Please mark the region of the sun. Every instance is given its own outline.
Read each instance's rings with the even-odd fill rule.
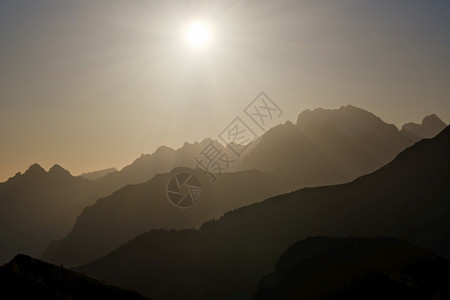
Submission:
[[[189,22],[184,29],[183,37],[188,46],[192,49],[198,50],[202,50],[206,48],[211,44],[212,38],[212,30],[210,25],[206,21],[200,20],[194,20]]]

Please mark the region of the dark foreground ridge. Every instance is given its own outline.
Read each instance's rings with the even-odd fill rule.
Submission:
[[[120,288],[108,285],[73,271],[34,259],[28,256],[19,254],[11,261],[0,268],[0,285],[1,293],[0,298],[5,299],[134,299],[145,299],[136,292],[120,289]]]
[[[279,258],[274,272],[265,276],[260,280],[255,299],[359,299],[450,299],[450,262],[423,249],[398,239],[381,237],[375,238],[361,238],[351,237],[345,238],[313,237],[297,242],[292,246]]]

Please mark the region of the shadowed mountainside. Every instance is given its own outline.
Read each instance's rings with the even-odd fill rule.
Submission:
[[[152,154],[143,154],[132,163],[118,172],[111,173],[98,179],[97,183],[103,186],[107,186],[110,190],[115,191],[128,184],[138,184],[143,183],[151,179],[157,174],[170,172],[173,168],[178,167],[195,168],[196,161],[194,159],[207,145],[213,142],[215,146],[219,148],[223,151],[225,149],[221,144],[214,141],[211,139],[207,138],[200,142],[196,142],[192,144],[187,142],[180,148],[175,150],[166,146],[161,146]]]
[[[412,141],[399,134],[395,126],[386,124],[372,114],[358,108],[349,106],[334,110],[322,110],[306,111],[301,114],[296,125],[291,124],[281,125],[272,129],[250,146],[243,167],[238,159],[231,170],[242,169],[255,169],[270,172],[284,182],[286,189],[276,189],[271,193],[259,194],[265,197],[300,187],[344,182],[363,174],[387,161]],[[82,209],[128,184],[136,184],[150,180],[155,174],[168,172],[177,166],[195,167],[194,156],[198,155],[212,140],[206,139],[200,143],[185,143],[178,151],[163,146],[150,155],[143,155],[134,162],[120,171],[101,176],[107,171],[95,172],[84,176],[101,177],[92,182],[71,176],[68,172],[56,165],[47,173],[37,165],[32,166],[25,174],[19,174],[4,183],[0,183],[0,226],[0,235],[7,243],[0,251],[0,261],[6,262],[19,252],[34,255],[41,254],[50,241],[66,236]],[[423,126],[432,129],[442,123],[436,116],[424,118]],[[51,252],[57,252],[59,241],[52,243],[45,257],[52,257]],[[215,217],[218,211],[225,212],[225,207],[209,215]],[[365,148],[366,139],[375,141]],[[136,234],[135,230],[125,240],[131,238]],[[252,203],[247,201],[237,201],[236,203]],[[226,150],[222,145],[216,144],[222,150]],[[197,224],[203,222],[205,218],[200,218]],[[238,207],[226,206],[226,210]],[[142,230],[150,230],[146,224]],[[191,221],[184,224],[190,227]],[[130,194],[122,199],[134,196]]]
[[[391,161],[397,154],[420,139],[433,137],[445,128],[445,124],[434,115],[424,119],[423,125],[418,125],[422,130],[415,130],[416,134],[412,137],[399,131],[395,125],[388,124],[373,114],[360,108],[349,105],[334,109],[323,109],[307,110],[299,114],[296,125],[290,122],[273,128],[261,137],[260,142],[244,159],[241,169],[257,169],[264,172],[271,172],[290,182],[295,182],[297,188],[343,183],[374,171]]]
[[[53,244],[43,256],[45,260],[59,264],[74,265],[89,262],[106,254],[138,234],[153,229],[174,228],[178,229],[198,227],[203,223],[213,218],[218,218],[227,211],[253,203],[287,190],[286,186],[272,176],[254,170],[234,173],[225,173],[214,184],[197,168],[193,173],[201,180],[203,189],[200,201],[193,207],[186,209],[177,208],[170,203],[167,197],[167,186],[170,179],[176,174],[182,172],[193,172],[189,169],[183,168],[177,168],[169,173],[156,175],[153,179],[143,184],[126,186],[108,197],[98,200],[96,204],[86,208],[78,218],[72,230],[66,238]]]
[[[220,220],[205,223],[199,230],[165,231],[150,231],[126,243],[108,255],[78,269],[96,278],[104,278],[117,285],[137,290],[144,294],[157,298],[249,298],[255,292],[258,280],[264,275],[270,272],[278,257],[297,240],[310,236],[391,236],[401,238],[449,258],[450,230],[449,222],[443,223],[438,220],[449,220],[450,202],[450,191],[447,186],[450,181],[450,126],[434,138],[421,141],[401,153],[390,163],[374,173],[361,177],[350,183],[341,185],[302,189],[292,193],[278,196],[225,214]]]
[[[414,141],[418,141],[424,138],[432,138],[445,128],[447,125],[434,114],[429,116],[428,116],[423,119],[421,124],[411,123],[404,124],[401,129],[401,133]]]
[[[254,299],[387,299],[448,299],[450,295],[450,262],[421,248],[394,238],[358,238],[352,237],[344,238],[315,237],[302,240],[289,247],[279,258],[274,272],[263,277],[259,283]]]
[[[229,171],[254,169],[279,175],[285,180],[289,179],[297,187],[314,186],[345,182],[374,171],[389,162],[400,152],[420,139],[435,137],[446,125],[435,115],[426,117],[421,125],[417,125],[419,129],[414,129],[414,136],[407,130],[413,123],[405,124],[401,133],[394,125],[386,123],[368,111],[347,104],[338,109],[324,109],[306,110],[299,115],[296,124],[288,123],[274,127],[263,135],[244,152],[240,159],[236,159]],[[153,154],[143,154],[131,164],[119,171],[108,174],[98,179],[99,184],[106,186],[111,192],[129,184],[138,184],[149,180],[156,174],[169,172],[176,167],[195,168],[196,163],[194,159],[213,140],[208,138],[201,142],[187,143],[177,150],[164,146],[159,147]],[[215,146],[222,150],[226,150],[232,157],[232,151],[215,142]]]
[[[19,252],[37,256],[42,253],[51,241],[67,234],[84,207],[93,203],[98,197],[103,196],[98,191],[94,182],[80,177],[74,177],[60,166],[55,165],[47,172],[37,164],[33,164],[23,175],[19,173],[5,182],[0,184],[0,238],[3,242],[0,248],[0,262],[3,263],[11,259]]]
[[[68,234],[84,208],[94,203],[97,199],[107,196],[127,184],[138,183],[148,180],[161,170],[169,170],[178,165],[194,165],[193,153],[201,151],[206,144],[213,140],[206,139],[201,143],[190,144],[186,143],[182,149],[174,150],[163,146],[152,155],[145,155],[119,172],[112,172],[94,181],[86,179],[81,176],[75,177],[58,165],[53,166],[47,173],[39,164],[32,165],[24,174],[18,173],[7,181],[0,184],[0,239],[6,241],[0,248],[0,263],[4,263],[13,258],[15,254],[22,253],[34,256],[42,255],[51,242],[53,246],[58,243],[54,240],[60,239]],[[85,176],[96,177],[110,170],[103,170]]]
[[[124,299],[145,299],[135,292],[125,290],[112,286],[103,283],[78,273],[40,261],[24,255],[17,255],[14,259],[7,264],[0,267],[0,287],[2,295],[6,296],[10,299]]]
[[[262,197],[287,192],[300,187],[346,182],[385,164],[408,145],[413,142],[402,135],[394,125],[384,123],[381,119],[366,111],[352,106],[346,106],[336,110],[317,109],[313,111],[306,111],[299,115],[297,125],[287,123],[273,128],[252,145],[243,161],[243,165],[239,167],[239,161],[235,162],[237,168],[261,170],[273,174],[283,185],[278,184],[276,189],[270,191],[271,185],[266,186],[253,183],[258,182],[258,177],[247,176],[239,178],[247,183],[247,190],[239,189],[239,194],[232,194],[240,200],[232,202],[222,200],[215,202],[218,207],[208,213],[194,214],[198,220],[191,219],[187,221],[180,217],[169,222],[160,222],[152,217],[138,223],[133,214],[142,215],[142,210],[138,209],[133,213],[126,213],[132,210],[128,199],[151,205],[148,199],[153,198],[154,203],[165,202],[164,188],[154,187],[155,191],[146,195],[136,192],[139,187],[128,187],[120,192],[120,198],[116,195],[102,200],[102,204],[94,206],[96,212],[83,212],[71,233],[61,241],[52,243],[42,258],[52,262],[70,265],[84,263],[108,253],[121,243],[142,232],[156,228],[185,228],[194,227],[211,218],[216,218],[229,209],[234,209],[243,205],[232,206],[228,203],[250,204],[265,198],[256,198],[257,194]],[[122,171],[107,175],[98,181],[103,183],[114,182],[122,184],[127,181],[138,182],[143,180],[158,171],[166,170],[174,165],[195,167],[194,158],[213,140],[207,139],[201,143],[187,144],[176,151],[167,147],[160,147],[153,155],[144,155]],[[225,187],[213,185],[220,200],[224,195],[231,196],[225,190],[233,190],[232,185]],[[152,210],[158,216],[166,218],[171,215],[155,203]],[[89,242],[94,232],[105,242],[94,245]],[[264,193],[248,192],[263,186]],[[242,197],[249,193],[256,196],[243,201]],[[216,147],[225,150],[217,142]],[[229,173],[226,177],[234,177]]]

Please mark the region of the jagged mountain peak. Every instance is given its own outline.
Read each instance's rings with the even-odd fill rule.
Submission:
[[[34,163],[25,171],[24,175],[40,174],[44,174],[46,173],[45,169],[41,167],[38,163]]]
[[[71,176],[70,172],[59,165],[57,163],[50,168],[48,173],[52,175],[56,175],[60,176],[67,175]]]
[[[167,153],[173,153],[175,150],[174,149],[169,147],[165,145],[162,145],[161,147],[160,145],[154,153],[155,155]]]
[[[422,121],[422,125],[425,126],[434,126],[445,127],[446,125],[437,115],[433,114],[430,115],[425,117],[424,118]]]
[[[401,133],[411,139],[415,141],[425,138],[431,138],[435,136],[447,126],[437,115],[433,114],[428,116],[424,117],[421,124],[419,124],[412,122],[404,124],[401,129]]]
[[[305,110],[299,114],[297,121],[297,123],[302,120],[303,117],[316,116],[323,115],[323,116],[332,114],[336,115],[346,113],[357,113],[366,115],[375,116],[374,114],[368,111],[358,107],[349,104],[349,105],[340,106],[338,109],[317,108],[313,109],[309,109]]]
[[[299,129],[305,132],[309,132],[317,130],[327,126],[333,125],[334,126],[344,133],[351,136],[359,136],[371,133],[375,133],[387,136],[398,134],[398,129],[395,125],[386,123],[380,118],[370,112],[352,105],[348,105],[346,106],[342,106],[338,109],[326,109],[320,108],[312,110],[306,110],[299,114],[296,125]]]

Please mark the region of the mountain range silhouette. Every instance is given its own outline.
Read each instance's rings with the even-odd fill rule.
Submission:
[[[105,278],[108,282],[136,290],[145,295],[157,298],[184,298],[192,299],[207,298],[222,299],[231,297],[236,299],[252,297],[261,278],[271,272],[279,256],[294,243],[309,236],[358,236],[362,237],[385,236],[395,237],[417,245],[449,259],[450,231],[450,191],[447,186],[450,181],[450,126],[432,139],[424,139],[400,153],[393,161],[375,172],[358,178],[350,183],[312,188],[304,188],[294,192],[274,197],[227,213],[219,220],[207,222],[197,230],[154,230],[140,235],[119,247],[109,254],[91,263],[75,268],[97,278]]]
[[[109,174],[114,173],[119,171],[115,168],[108,168],[102,170],[94,171],[81,174],[80,177],[91,180],[96,180]]]
[[[243,216],[249,207],[259,215],[258,205],[270,208],[271,199],[255,205],[249,205],[300,188],[344,183],[374,171],[389,162],[400,152],[423,138],[432,138],[446,126],[436,115],[427,116],[420,124],[407,123],[400,130],[366,111],[352,106],[347,106],[334,110],[318,109],[301,113],[296,124],[288,122],[271,129],[254,142],[237,162],[213,184],[197,166],[193,158],[214,140],[206,139],[199,143],[185,143],[178,151],[162,146],[150,155],[143,155],[122,170],[108,169],[83,174],[77,177],[57,164],[47,171],[35,163],[23,174],[19,173],[0,185],[0,237],[5,243],[0,249],[0,261],[6,262],[19,253],[42,257],[46,261],[69,266],[84,264],[100,258],[140,234],[150,231],[145,237],[154,234],[169,243],[180,243],[181,248],[191,249],[192,237],[202,236],[202,244],[207,242],[208,247],[195,249],[206,255],[206,260],[196,256],[183,258],[198,263],[201,269],[206,262],[214,266],[219,258],[218,271],[208,279],[203,270],[194,277],[203,285],[210,286],[201,291],[186,289],[184,285],[162,285],[158,278],[152,284],[135,279],[130,283],[129,266],[124,266],[124,275],[103,274],[103,270],[96,269],[97,262],[86,266],[99,279],[107,278],[118,285],[136,289],[147,295],[167,296],[178,291],[187,297],[240,295],[251,296],[260,277],[270,272],[271,262],[293,242],[309,235],[386,235],[399,237],[447,257],[450,250],[449,209],[444,202],[425,203],[423,190],[428,189],[428,196],[445,193],[440,185],[448,174],[433,165],[435,159],[442,158],[440,169],[448,166],[445,155],[437,156],[426,152],[420,162],[412,161],[401,165],[397,171],[383,171],[392,167],[409,149],[387,166],[367,176],[374,179],[366,185],[363,177],[348,185],[299,190],[300,198],[315,199],[314,206],[310,199],[293,206],[288,200],[285,205],[275,206],[266,217],[279,220],[274,224],[262,220],[257,232],[267,231],[274,245],[265,245],[265,240],[253,240],[255,246],[260,244],[264,249],[258,262],[249,261],[250,272],[236,275],[236,280],[243,280],[238,284],[222,274],[234,274],[225,264],[235,264],[223,257],[223,250],[216,248],[228,241],[237,247],[227,250],[241,260],[249,254],[245,247],[254,237],[250,234],[247,241],[241,241],[241,233],[228,230],[230,216]],[[180,211],[167,200],[167,183],[178,172],[191,172],[201,179],[203,191],[198,206]],[[403,209],[404,213],[386,223],[370,219],[370,225],[354,217],[361,214],[371,216],[368,207],[385,218],[387,214],[394,215]],[[210,237],[216,229],[209,220],[218,219],[225,233],[216,233],[224,242]],[[402,176],[418,176],[418,169],[432,177],[406,183]],[[236,222],[250,225],[242,231],[254,230],[252,217],[240,219]],[[296,212],[308,222],[299,227],[291,213]],[[169,250],[158,268],[162,267],[170,255]],[[287,194],[277,197],[285,200],[295,194]],[[323,212],[315,206],[323,200]],[[227,151],[226,147],[216,143],[220,151]],[[425,139],[410,149],[420,148]],[[187,229],[183,231],[164,231],[167,229]],[[139,274],[143,271],[137,265],[135,273]],[[164,287],[176,289],[168,294]],[[355,202],[352,210],[346,201]],[[386,205],[374,204],[376,198]],[[446,128],[435,140],[441,140]],[[109,260],[110,254],[98,263]],[[173,271],[168,263],[168,275]],[[182,280],[180,274],[173,276]],[[386,176],[375,175],[386,172]],[[410,203],[412,208],[404,209]],[[329,200],[336,197],[336,202]]]
[[[214,218],[218,218],[227,211],[302,187],[339,183],[343,183],[381,167],[392,159],[396,154],[414,142],[402,134],[395,126],[384,123],[381,119],[366,111],[352,106],[346,106],[336,110],[317,109],[313,111],[306,111],[300,114],[296,125],[288,123],[271,129],[265,134],[250,148],[245,156],[234,168],[243,172],[226,174],[226,179],[221,178],[217,184],[209,185],[208,180],[204,183],[212,193],[205,196],[198,207],[188,212],[181,212],[169,206],[165,192],[166,183],[179,169],[153,178],[142,186],[127,187],[87,208],[80,216],[71,231],[64,239],[53,243],[41,258],[58,264],[73,265],[85,263],[102,256],[138,234],[153,229],[160,228],[177,229],[198,227],[204,222]],[[121,171],[107,175],[98,181],[118,180],[123,183],[133,177],[133,182],[143,181],[149,173],[166,170],[172,165],[195,167],[193,158],[213,140],[207,139],[200,143],[187,145],[176,151],[166,147],[160,147],[153,155],[143,155],[132,164]],[[428,134],[436,134],[442,129],[440,125]],[[264,173],[247,171],[252,169],[263,171]],[[94,238],[98,243],[90,243]],[[198,169],[197,176],[202,177]]]
[[[91,261],[104,255],[140,233],[153,229],[173,228],[178,229],[199,227],[203,223],[213,218],[218,218],[227,211],[253,203],[278,194],[288,189],[283,183],[272,176],[255,170],[223,174],[216,183],[212,183],[199,169],[176,168],[169,173],[157,175],[149,181],[141,184],[126,186],[108,197],[100,199],[93,205],[83,210],[70,233],[63,240],[53,243],[42,257],[42,259],[58,264],[72,266]],[[177,173],[192,172],[202,183],[202,195],[198,203],[193,207],[185,210],[174,207],[167,198],[167,184]]]
[[[59,165],[55,165],[47,172],[38,164],[33,164],[24,174],[18,173],[7,181],[0,184],[0,239],[8,241],[0,250],[0,263],[5,263],[10,260],[18,253],[24,253],[35,257],[41,255],[51,243],[67,235],[84,208],[95,203],[98,199],[109,195],[127,184],[136,184],[151,179],[158,172],[168,172],[179,164],[193,166],[195,162],[190,155],[195,152],[199,153],[209,140],[205,140],[203,143],[187,144],[177,151],[162,147],[152,155],[143,155],[132,164],[117,172],[106,171],[106,175],[91,181],[85,178],[93,175],[73,176]],[[167,152],[173,153],[167,159]],[[94,173],[94,179],[100,175]],[[104,169],[99,173],[105,173]]]
[[[262,137],[259,143],[244,159],[242,169],[255,169],[276,174],[285,181],[294,183],[294,187],[317,186],[347,182],[365,174],[371,173],[391,161],[396,155],[422,138],[432,138],[447,126],[434,115],[425,118],[422,125],[415,124],[414,129],[406,130],[411,126],[406,124],[400,132],[395,125],[386,123],[372,113],[353,106],[347,105],[334,110],[324,109],[306,110],[299,115],[295,124],[289,122],[271,129]]]
[[[0,184],[0,239],[4,242],[0,248],[0,262],[5,262],[20,252],[35,255],[42,253],[51,241],[64,235],[70,230],[76,218],[86,206],[91,204],[102,195],[98,190],[93,182],[80,177],[74,177],[60,166],[55,165],[47,172],[37,164],[33,164],[24,174],[19,173],[5,182]]]

